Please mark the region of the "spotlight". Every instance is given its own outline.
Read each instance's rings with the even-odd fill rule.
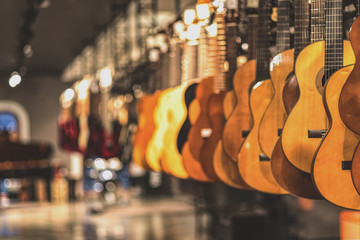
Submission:
[[[16,71],[12,73],[9,79],[9,85],[13,88],[20,84],[21,81],[21,77],[18,72],[17,73]]]
[[[24,46],[23,49],[24,56],[27,58],[31,58],[33,55],[33,50],[30,44],[28,44]]]

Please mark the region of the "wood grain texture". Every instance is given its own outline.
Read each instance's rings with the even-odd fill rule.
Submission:
[[[279,137],[278,132],[279,129],[282,129],[287,115],[284,107],[283,102],[282,94],[285,82],[289,74],[293,71],[294,61],[294,51],[295,50],[291,49],[278,54],[274,57],[270,63],[270,73],[272,85],[274,89],[274,94],[269,105],[266,110],[261,120],[259,128],[259,143],[262,150],[268,157],[271,157],[272,152]]]
[[[313,199],[322,199],[322,197],[315,187],[313,183],[311,175],[296,168],[287,160],[283,152],[281,141],[281,135],[273,150],[271,157],[271,168],[274,178],[279,185],[284,189],[290,193],[296,196],[304,198]],[[300,93],[297,81],[293,71],[288,77],[283,90],[283,97],[284,107],[288,115],[296,103],[299,97]]]
[[[349,77],[343,87],[341,93],[339,101],[339,107],[340,115],[342,119],[349,129],[359,134],[360,134],[360,93],[359,95],[360,87],[360,26],[360,18],[357,17],[352,26],[350,35],[350,39],[351,43],[356,59],[355,66]]]
[[[341,119],[338,108],[338,105],[341,89],[353,68],[353,66],[348,66],[336,71],[329,79],[325,87],[324,98],[324,104],[328,118],[329,118],[330,126],[317,151],[314,157],[312,168],[312,175],[316,186],[322,196],[330,202],[338,206],[350,209],[360,210],[360,196],[357,192],[352,182],[351,171],[342,169],[342,161],[351,161],[355,149],[360,139],[360,135],[354,133],[348,129]]]
[[[312,160],[315,152],[321,142],[321,138],[308,138],[308,130],[320,130],[328,128],[328,122],[322,100],[322,96],[316,86],[316,81],[321,81],[322,76],[321,71],[324,65],[324,61],[325,41],[320,41],[310,45],[301,51],[295,65],[295,70],[300,90],[300,96],[298,101],[286,120],[282,134],[282,148],[288,160],[296,167],[303,171],[310,173]],[[344,65],[354,64],[355,59],[349,41],[344,41]]]
[[[352,165],[351,174],[354,186],[358,193],[359,195],[360,193],[360,142],[359,142],[354,152],[352,159]]]
[[[253,120],[249,135],[246,138],[238,154],[238,169],[241,176],[250,187],[262,192],[276,194],[286,194],[287,192],[280,187],[275,180],[272,175],[270,164],[270,161],[260,161],[259,158],[261,151],[258,140],[258,130],[261,118],[263,114],[270,102],[273,95],[273,88],[270,80],[263,80],[265,81],[255,83],[252,89],[249,100],[249,103],[251,111],[251,116]]]
[[[181,85],[176,87],[163,99],[168,105],[167,111],[164,115],[166,116],[168,126],[165,131],[163,140],[164,144],[163,151],[161,157],[161,166],[163,169],[167,169],[170,174],[176,177],[184,179],[188,178],[188,175],[184,167],[182,156],[179,152],[177,146],[177,137],[183,123],[187,116],[187,108],[184,101],[183,97],[187,86]]]
[[[210,96],[208,100],[207,111],[208,118],[210,123],[210,128],[213,130],[209,138],[205,138],[201,149],[200,156],[200,162],[204,171],[211,179],[215,179],[220,180],[216,174],[214,167],[214,153],[217,145],[221,139],[223,131],[224,122],[223,109],[223,102],[225,97],[226,91],[222,91],[219,93],[214,93]]]
[[[256,76],[256,60],[251,60],[239,68],[237,70],[234,77],[233,84],[237,102],[224,127],[222,139],[224,152],[236,163],[237,161],[237,155],[242,144],[245,139],[242,135],[242,132],[250,130],[251,124],[251,116],[248,102],[249,100],[249,89]]]
[[[199,160],[200,158],[200,153],[202,146],[203,142],[203,138],[201,136],[201,129],[204,127],[210,127],[210,124],[207,115],[206,111],[207,101],[212,92],[214,77],[208,77],[201,80],[198,84],[196,91],[196,98],[192,102],[189,107],[189,118],[191,125],[188,135],[188,138],[183,147],[182,152],[184,166],[187,172],[191,178],[199,181],[208,182],[213,182],[218,180],[216,179],[212,179],[206,175],[203,169]]]

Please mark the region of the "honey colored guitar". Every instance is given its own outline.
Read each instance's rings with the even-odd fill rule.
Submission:
[[[317,138],[309,138],[308,131],[320,131],[328,129],[328,122],[322,100],[322,91],[323,71],[325,55],[325,42],[321,41],[312,44],[305,48],[299,55],[295,65],[295,70],[300,90],[300,96],[298,101],[286,120],[282,133],[282,148],[288,160],[296,167],[305,172],[310,173],[313,156],[321,141],[321,135]],[[343,65],[353,64],[355,60],[349,41],[344,41],[344,49],[343,54],[344,58]]]
[[[353,154],[360,139],[360,135],[356,134],[347,128],[341,119],[338,109],[338,102],[341,88],[352,71],[354,66],[349,66],[339,70],[332,75],[325,86],[324,99],[324,103],[330,122],[330,126],[317,151],[313,161],[312,174],[316,187],[324,198],[330,202],[338,206],[349,209],[360,210],[360,197],[353,184],[350,168]],[[354,31],[354,24],[352,28]]]
[[[273,95],[273,91],[271,87],[271,80],[265,80],[254,83],[250,96],[249,103],[252,114],[253,124],[248,135],[243,144],[238,155],[238,167],[240,175],[249,186],[259,191],[267,193],[278,194],[286,194],[287,192],[279,186],[273,177],[270,166],[270,161],[261,161],[258,156],[261,152],[258,140],[258,129],[261,117],[270,102]]]
[[[226,122],[224,127],[222,139],[223,145],[223,149],[226,154],[235,164],[237,161],[237,155],[240,148],[242,144],[245,139],[247,132],[250,128],[251,124],[251,118],[249,106],[248,102],[249,96],[249,89],[252,83],[256,77],[256,60],[251,60],[238,68],[234,76],[233,83],[234,90],[236,98],[236,104],[233,110],[229,116]],[[249,16],[249,31],[248,36],[253,38],[249,40],[251,49],[256,49],[256,38],[257,20],[257,16]],[[251,58],[255,57],[253,52],[250,57]]]

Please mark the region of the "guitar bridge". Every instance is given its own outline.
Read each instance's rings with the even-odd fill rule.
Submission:
[[[342,161],[341,164],[342,170],[351,170],[352,168],[352,161]]]
[[[259,160],[262,161],[270,161],[270,159],[266,154],[262,153],[260,153],[259,156]]]
[[[327,131],[326,129],[321,129],[323,130],[308,130],[308,138],[323,138],[325,135]]]

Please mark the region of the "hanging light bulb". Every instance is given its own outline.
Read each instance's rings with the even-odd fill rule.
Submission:
[[[184,23],[182,21],[178,21],[174,23],[173,28],[175,32],[179,37],[183,31],[184,33]]]
[[[202,4],[197,4],[196,6],[196,10],[198,19],[203,20],[209,18],[210,14],[209,5],[208,3],[200,3]]]
[[[78,96],[79,100],[85,100],[87,98],[88,90],[90,86],[90,80],[86,78],[82,79],[84,80],[81,80],[77,86],[77,88]]]
[[[200,36],[201,29],[200,25],[196,24],[192,24],[190,25],[189,26],[187,32],[187,39],[191,41],[193,41],[199,38]]]
[[[214,23],[212,24],[205,29],[208,31],[210,37],[214,37],[217,36],[217,25],[218,24]]]
[[[112,72],[110,68],[108,67],[104,68],[100,71],[100,87],[103,88],[107,88],[111,86],[113,81],[112,80]]]
[[[18,72],[14,71],[11,75],[9,79],[9,85],[13,88],[20,84],[21,80],[21,77]]]
[[[192,24],[195,19],[196,15],[195,10],[193,9],[186,9],[184,12],[184,22],[187,26],[188,25]]]

